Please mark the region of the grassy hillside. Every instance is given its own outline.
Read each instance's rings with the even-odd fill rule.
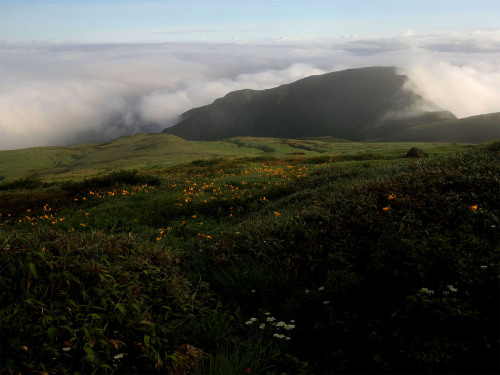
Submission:
[[[393,141],[406,142],[462,142],[481,143],[497,139],[500,139],[500,113],[493,113],[491,114],[481,115],[455,120],[450,120],[415,126],[395,132],[385,137],[378,139],[379,142],[389,142]]]
[[[120,169],[155,169],[192,162],[197,159],[255,157],[283,157],[298,158],[312,156],[331,156],[335,158],[360,158],[366,155],[376,154],[381,158],[391,158],[404,155],[409,148],[415,146],[423,149],[430,154],[452,151],[471,146],[446,144],[400,143],[385,144],[377,143],[355,143],[328,137],[313,138],[301,140],[241,137],[212,142],[199,142],[187,141],[169,134],[140,134],[121,138],[110,142],[89,144],[67,147],[46,147],[7,151],[0,151],[0,182],[8,182],[21,178],[35,177],[47,180],[58,180],[79,179]]]
[[[135,172],[119,171],[84,180],[43,185],[25,181],[0,191],[0,365],[1,373],[212,373],[216,374],[271,373],[498,373],[499,292],[500,142],[417,160],[400,159],[401,149],[382,148],[377,153],[352,143],[336,143],[351,153],[339,158],[303,149],[304,155],[277,157],[266,154],[261,147],[287,147],[279,140],[236,139],[225,146],[247,152],[261,151],[268,157],[224,159],[199,159],[190,163]],[[101,160],[94,148],[83,148],[80,159]],[[306,147],[319,147],[325,140],[310,140]]]
[[[454,119],[454,115],[447,111],[443,111],[408,87],[409,80],[406,76],[398,75],[395,67],[370,67],[368,68],[352,69],[304,78],[298,81],[267,90],[243,90],[232,92],[208,105],[190,110],[183,114],[180,123],[163,131],[189,140],[217,140],[238,136],[294,138],[316,136],[332,136],[357,141],[380,137],[409,126],[447,119]]]

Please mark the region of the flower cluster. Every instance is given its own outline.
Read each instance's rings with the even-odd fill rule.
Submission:
[[[260,323],[257,318],[253,317],[244,323],[248,326],[254,325],[258,325],[258,329],[265,330],[267,326],[273,335],[271,336],[278,339],[291,340],[289,333],[291,330],[295,329],[295,321],[291,320],[289,324],[283,321],[276,321],[276,318],[272,316],[269,312],[266,312],[264,317]]]
[[[429,295],[429,296],[434,294],[435,293],[434,290],[429,289],[425,287],[424,287],[420,289],[420,294],[425,295]]]

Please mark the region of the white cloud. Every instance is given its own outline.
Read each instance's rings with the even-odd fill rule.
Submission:
[[[423,96],[461,117],[483,113],[500,111],[500,30],[457,34],[408,35],[394,38],[371,37],[325,40],[223,43],[196,43],[84,45],[10,42],[0,42],[0,149],[7,149],[47,145],[60,145],[108,139],[138,132],[158,131],[175,123],[179,115],[190,108],[207,104],[231,91],[245,88],[264,89],[291,82],[310,75],[350,68],[376,65],[399,66],[418,86]]]

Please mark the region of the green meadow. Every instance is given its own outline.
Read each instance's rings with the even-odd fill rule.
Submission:
[[[500,142],[478,145],[415,143],[356,143],[327,138],[302,139],[236,138],[215,142],[189,142],[168,134],[127,136],[112,142],[68,147],[41,148],[0,152],[2,184],[0,188],[0,372],[5,373],[75,374],[170,373],[175,374],[392,373],[498,373],[499,292]],[[410,147],[422,147],[427,157],[420,159],[403,158]]]
[[[80,179],[101,173],[109,173],[118,169],[139,170],[161,168],[187,163],[200,159],[256,157],[262,156],[271,157],[305,157],[330,155],[338,158],[347,157],[351,158],[368,157],[373,154],[381,158],[393,158],[403,156],[410,146],[421,147],[427,154],[434,154],[467,148],[471,145],[439,143],[367,143],[353,142],[327,137],[300,140],[273,138],[238,137],[221,141],[205,142],[188,141],[170,134],[140,134],[132,136],[124,137],[110,142],[86,144],[68,147],[44,147],[5,151],[0,151],[0,181],[9,182],[18,179],[33,177],[49,181],[75,179]]]

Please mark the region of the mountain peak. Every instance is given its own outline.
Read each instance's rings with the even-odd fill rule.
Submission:
[[[317,136],[330,136],[354,140],[361,140],[384,136],[396,129],[400,130],[413,125],[456,118],[450,112],[441,110],[438,106],[419,95],[407,76],[399,74],[397,67],[370,67],[352,69],[307,77],[291,83],[265,90],[253,90],[247,89],[231,92],[209,105],[189,110],[182,115],[178,124],[163,131],[190,140],[215,140],[239,136],[294,138]]]

